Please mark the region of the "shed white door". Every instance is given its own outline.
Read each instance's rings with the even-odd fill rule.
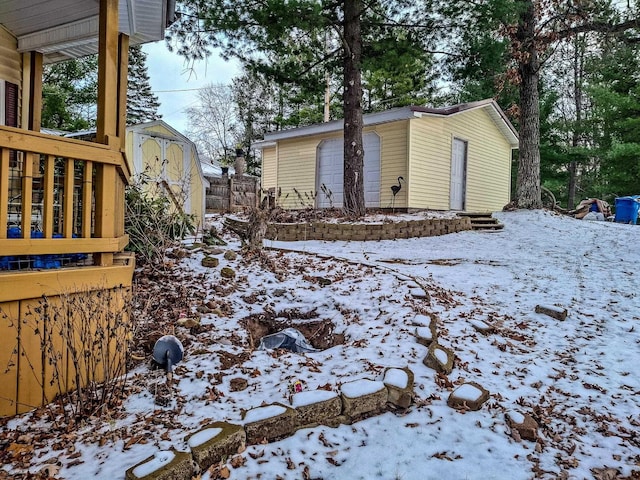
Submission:
[[[317,181],[316,185],[317,197],[316,203],[318,208],[337,207],[343,207],[344,193],[343,183],[344,179],[344,164],[343,139],[325,140],[318,146],[317,161]],[[380,207],[380,137],[374,133],[370,133],[363,136],[364,152],[364,176],[365,206],[372,208]]]
[[[467,142],[453,138],[451,166],[450,195],[450,209],[455,210],[464,210],[465,206],[466,173],[467,147]]]

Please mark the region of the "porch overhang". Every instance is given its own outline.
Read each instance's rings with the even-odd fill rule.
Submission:
[[[35,51],[43,53],[44,63],[51,63],[98,53],[99,8],[100,4],[99,0],[3,0],[0,4],[0,24],[18,39],[18,50],[22,52]],[[119,31],[129,36],[131,44],[140,44],[164,39],[164,29],[174,21],[175,0],[119,0]]]

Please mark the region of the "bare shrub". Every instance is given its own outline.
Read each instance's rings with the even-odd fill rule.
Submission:
[[[38,380],[46,401],[55,400],[60,406],[66,421],[70,423],[89,416],[99,415],[119,405],[122,398],[126,379],[126,360],[134,330],[128,307],[131,299],[130,289],[122,287],[77,293],[66,293],[56,297],[43,297],[27,308],[20,322],[18,335],[21,343],[26,343],[30,337],[40,342],[40,351],[23,349],[21,355],[34,378]]]

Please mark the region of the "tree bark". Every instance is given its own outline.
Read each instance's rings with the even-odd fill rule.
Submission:
[[[521,84],[519,89],[520,105],[520,121],[521,129],[519,139],[519,158],[516,189],[516,200],[519,208],[533,209],[542,208],[540,181],[540,134],[539,125],[540,121],[538,84],[540,66],[535,41],[535,14],[533,2],[526,0],[521,11],[517,33],[517,38],[521,47],[520,60],[518,65]]]
[[[343,207],[346,214],[353,217],[362,217],[365,213],[364,186],[363,178],[364,164],[364,152],[362,134],[363,125],[362,108],[361,60],[362,46],[360,16],[363,9],[363,0],[344,0],[344,56],[343,60],[344,78],[344,198]]]
[[[582,129],[582,84],[584,68],[584,47],[580,45],[580,40],[577,35],[574,44],[574,66],[573,64],[574,72],[574,89],[573,93],[574,97],[575,115],[575,123],[572,134],[572,147],[578,147],[580,144],[580,137],[579,133]],[[568,164],[568,191],[567,210],[573,210],[575,206],[575,201],[577,185],[577,181],[578,165],[577,161],[573,160]]]

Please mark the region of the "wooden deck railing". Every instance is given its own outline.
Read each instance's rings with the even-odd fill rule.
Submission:
[[[120,151],[105,145],[57,137],[20,129],[0,126],[0,256],[14,256],[51,254],[58,255],[84,253],[92,253],[95,265],[111,265],[112,253],[123,250],[129,240],[124,231],[124,193],[126,169],[123,155]]]

